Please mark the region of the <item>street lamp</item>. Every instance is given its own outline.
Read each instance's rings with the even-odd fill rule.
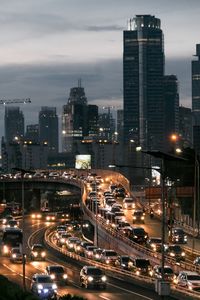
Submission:
[[[22,244],[22,269],[23,287],[24,291],[26,291],[26,275],[25,268],[26,262],[25,245],[24,233],[25,229],[25,213],[24,196],[24,174],[27,173],[34,174],[35,172],[28,170],[27,170],[20,168],[14,168],[12,169],[21,173],[21,179],[22,187],[21,185],[22,193],[22,231],[23,235]]]

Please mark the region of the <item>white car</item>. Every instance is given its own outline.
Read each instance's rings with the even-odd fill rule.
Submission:
[[[197,272],[185,271],[180,271],[178,276],[176,280],[177,285],[186,288],[190,290],[199,291],[200,291],[200,276]]]
[[[57,299],[57,286],[53,281],[49,275],[45,274],[34,274],[33,278],[32,276],[31,287],[31,291],[41,299],[53,299],[53,300]]]
[[[135,207],[135,200],[133,198],[129,197],[125,197],[123,200],[123,208],[126,209],[134,209]]]
[[[21,254],[20,248],[16,247],[14,248],[12,248],[10,254],[10,261],[13,263],[18,263],[16,262],[21,263],[22,263],[23,259],[22,252]]]

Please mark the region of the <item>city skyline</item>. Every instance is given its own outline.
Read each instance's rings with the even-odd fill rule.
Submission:
[[[30,97],[32,101],[31,105],[19,107],[24,111],[26,124],[37,123],[40,106],[57,106],[59,115],[63,105],[67,103],[70,88],[77,86],[78,79],[82,77],[82,85],[85,89],[88,103],[102,106],[106,104],[122,106],[122,80],[123,32],[127,27],[127,20],[138,14],[152,14],[160,19],[164,37],[166,65],[166,74],[176,74],[180,83],[180,103],[191,108],[191,61],[195,52],[196,43],[199,43],[197,29],[200,22],[198,17],[200,10],[200,2],[195,0],[190,2],[182,0],[176,0],[169,4],[164,1],[128,1],[104,1],[99,2],[90,0],[82,1],[67,1],[43,0],[43,2],[35,1],[3,1],[1,6],[2,12],[0,31],[2,40],[0,70],[0,80],[1,98],[9,98]],[[0,115],[3,121],[4,111],[2,106]],[[116,7],[113,14],[113,4]],[[3,135],[3,127],[0,134]]]

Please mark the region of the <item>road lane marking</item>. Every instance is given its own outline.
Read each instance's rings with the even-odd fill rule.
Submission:
[[[111,299],[104,296],[102,296],[100,295],[99,297],[106,300],[110,300]]]
[[[141,294],[137,293],[127,289],[120,287],[110,283],[107,284],[111,286],[112,286],[126,292],[139,296],[147,300],[155,300],[152,298],[150,298]]]
[[[8,266],[9,265],[4,264],[2,265],[13,273],[15,273],[15,274],[20,276],[23,277],[23,274],[17,272]],[[26,279],[31,281],[31,278],[30,278],[26,276],[25,277]]]

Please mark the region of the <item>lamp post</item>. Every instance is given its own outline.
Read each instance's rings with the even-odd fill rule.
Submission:
[[[21,173],[21,182],[22,202],[22,231],[23,235],[22,244],[22,270],[23,286],[23,290],[26,291],[26,262],[25,245],[24,233],[25,229],[25,213],[24,196],[24,175],[25,173],[29,173],[31,174],[36,173],[32,171],[19,168],[14,168],[12,169]]]

